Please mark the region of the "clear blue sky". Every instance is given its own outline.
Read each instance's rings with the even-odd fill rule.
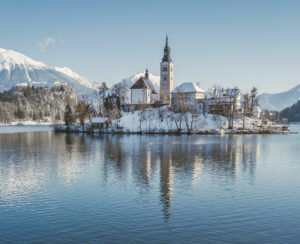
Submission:
[[[186,81],[199,81],[204,89],[214,84],[220,84],[226,87],[235,85],[246,91],[256,85],[260,91],[278,92],[286,90],[300,83],[300,1],[287,0],[187,0],[183,1],[169,0],[158,1],[154,0],[144,0],[74,1],[29,1],[0,0],[1,7],[0,22],[0,47],[18,51],[52,66],[68,66],[78,73],[90,79],[112,83],[137,72],[141,72],[148,66],[150,73],[159,74],[159,66],[162,56],[165,36],[168,32],[174,66],[174,78],[176,84]],[[42,44],[48,37],[52,38],[47,44]]]

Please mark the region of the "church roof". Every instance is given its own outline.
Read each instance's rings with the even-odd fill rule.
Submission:
[[[153,84],[150,80],[145,78],[146,77],[141,76],[130,88],[131,89],[149,89],[156,93],[158,92],[158,90],[156,86],[154,85]]]
[[[193,82],[187,82],[183,83],[174,89],[171,93],[177,93],[181,92],[186,93],[205,93],[203,89],[202,89],[197,85]]]

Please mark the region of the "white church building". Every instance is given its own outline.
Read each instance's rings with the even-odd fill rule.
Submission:
[[[156,86],[150,81],[149,76],[148,70],[146,70],[145,75],[146,76],[142,76],[130,87],[131,93],[131,104],[153,104],[159,100],[159,88]]]
[[[170,48],[168,45],[168,37],[166,37],[166,41],[164,51],[164,55],[161,62],[160,67],[160,87],[155,86],[149,78],[149,74],[147,69],[145,75],[146,76],[142,76],[130,87],[131,97],[131,105],[142,104],[153,104],[159,101],[163,104],[171,104],[171,92],[174,88],[173,87],[173,65],[170,53]]]

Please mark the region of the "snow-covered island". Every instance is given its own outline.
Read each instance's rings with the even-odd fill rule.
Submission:
[[[98,111],[96,117],[92,118],[91,112],[87,112],[90,106],[86,104],[80,113],[78,119],[81,124],[73,125],[76,121],[72,113],[71,109],[66,109],[65,118],[66,125],[60,126],[55,126],[55,131],[101,133],[141,133],[180,134],[185,133],[189,134],[244,133],[288,133],[288,129],[286,125],[282,125],[271,122],[269,113],[262,113],[259,107],[259,102],[257,98],[257,90],[254,86],[250,93],[242,93],[237,87],[231,88],[225,88],[214,86],[209,91],[205,91],[199,87],[199,85],[193,82],[184,82],[174,88],[174,79],[173,75],[174,69],[173,63],[168,42],[168,37],[166,41],[162,60],[160,64],[160,75],[159,79],[153,79],[146,68],[145,74],[140,74],[131,84],[125,81],[119,83],[108,89],[105,83],[99,88],[98,97]],[[89,117],[89,122],[85,123],[86,117]]]
[[[0,49],[0,124],[24,125],[55,124],[55,131],[105,133],[222,133],[284,133],[288,131],[287,126],[281,124],[280,113],[270,113],[259,108],[259,97],[254,86],[250,92],[241,92],[237,87],[227,88],[213,85],[209,90],[205,91],[201,88],[201,84],[193,82],[176,82],[180,84],[175,88],[174,75],[174,66],[167,37],[160,65],[160,76],[155,76],[149,73],[147,68],[146,73],[138,73],[127,78],[109,88],[105,83],[100,84],[80,76],[69,68],[51,67],[12,50]]]
[[[199,114],[189,113],[183,114],[175,113],[167,106],[157,108],[151,108],[143,110],[130,112],[121,112],[120,118],[111,121],[107,118],[99,117],[95,117],[89,122],[83,125],[75,124],[67,126],[65,125],[56,125],[54,130],[58,132],[93,133],[107,133],[130,134],[268,134],[289,133],[288,129],[286,125],[282,125],[269,121],[267,123],[260,119],[253,117],[247,117],[237,116],[233,121],[233,127],[229,128],[229,119],[225,116],[210,114]]]

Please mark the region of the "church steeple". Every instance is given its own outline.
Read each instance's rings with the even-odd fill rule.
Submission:
[[[148,69],[146,69],[145,74],[145,78],[149,80],[149,76]]]
[[[170,104],[171,102],[171,92],[173,89],[173,65],[170,53],[170,48],[168,44],[168,36],[166,36],[166,41],[164,51],[164,55],[162,61],[160,65],[160,101],[165,104]]]
[[[167,62],[171,63],[172,61],[170,54],[170,47],[168,45],[168,36],[166,36],[166,42],[164,50],[164,55],[162,61],[163,62]]]

